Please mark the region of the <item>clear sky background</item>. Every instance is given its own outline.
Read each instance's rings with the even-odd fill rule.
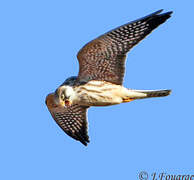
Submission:
[[[138,1],[126,0],[112,1],[108,0],[66,1],[44,1],[40,0],[26,1],[14,1],[9,0],[0,2],[0,46],[1,110],[0,133],[0,179],[5,180],[65,180],[74,180],[78,179],[91,180],[108,179],[112,180],[125,179],[133,180],[138,179],[138,173],[143,170],[148,172],[149,176],[155,172],[159,173],[164,172],[171,174],[192,174],[194,166],[194,110],[193,106],[194,94],[193,80],[194,76],[193,41],[194,22],[193,8],[194,4],[192,0],[178,1],[163,0],[159,1],[154,0]],[[171,97],[141,100],[105,108],[91,108],[88,113],[89,119],[89,132],[91,143],[86,147],[80,143],[68,137],[57,125],[50,115],[45,104],[45,98],[47,94],[54,91],[67,77],[78,74],[78,63],[76,59],[77,52],[84,44],[98,36],[116,27],[151,13],[160,9],[167,11],[174,11],[172,17],[134,48],[128,55],[124,85],[129,88],[142,89],[156,89],[169,88],[173,90]]]

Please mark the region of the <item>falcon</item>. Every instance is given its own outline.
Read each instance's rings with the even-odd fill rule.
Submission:
[[[131,48],[137,44],[161,24],[171,17],[172,12],[168,12],[161,14],[162,9],[147,16],[121,26],[102,35],[88,43],[78,52],[77,56],[79,63],[79,72],[77,77],[73,76],[65,80],[65,82],[58,87],[55,92],[54,92],[46,96],[46,104],[53,118],[66,134],[85,145],[89,143],[87,115],[87,111],[90,106],[107,106],[130,102],[134,100],[155,97],[162,97],[170,94],[171,90],[135,90],[126,88],[122,85],[125,71],[125,61],[127,53],[131,50]]]

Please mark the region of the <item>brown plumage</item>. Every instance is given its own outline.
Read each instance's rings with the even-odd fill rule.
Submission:
[[[110,82],[116,84],[122,85],[125,69],[125,64],[126,54],[129,50],[143,39],[157,27],[161,24],[165,22],[170,16],[172,12],[168,12],[163,14],[160,14],[162,10],[156,12],[145,17],[132,22],[126,24],[106,33],[103,35],[85,45],[79,52],[77,56],[80,66],[78,78],[80,80],[84,79],[95,80],[102,80]]]
[[[163,23],[171,16],[172,12],[169,12],[161,14],[162,10],[156,12],[137,20],[126,24],[104,34],[85,45],[78,53],[77,57],[79,62],[79,72],[78,77],[73,77],[69,78],[53,93],[48,95],[46,99],[46,104],[52,116],[60,127],[70,136],[85,145],[90,141],[87,132],[87,119],[86,112],[89,106],[103,106],[123,103],[124,102],[129,102],[135,99],[139,99],[153,97],[162,97],[170,94],[170,90],[132,90],[125,88],[122,86],[125,70],[125,61],[127,52],[161,24]]]
[[[57,105],[54,101],[54,94],[52,93],[53,94],[49,94],[46,99],[46,104],[52,116],[56,121],[59,126],[70,136],[75,139],[78,140],[85,145],[89,142],[89,138],[87,130],[87,126],[86,113],[88,107],[85,106],[73,105],[70,107],[63,107],[59,105]]]

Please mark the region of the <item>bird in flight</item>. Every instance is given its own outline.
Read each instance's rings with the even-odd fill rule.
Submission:
[[[123,103],[130,102],[134,100],[155,97],[162,97],[170,94],[171,90],[137,90],[125,88],[123,85],[123,81],[125,70],[125,63],[126,55],[130,50],[134,46],[143,39],[161,24],[171,17],[172,12],[168,12],[161,14],[162,9],[147,16],[121,26],[102,35],[88,43],[78,52],[77,56],[79,63],[79,72],[77,77],[74,76],[66,79],[64,83],[59,86],[54,93],[48,94],[46,98],[46,104],[53,118],[66,134],[85,145],[89,142],[87,116],[87,109],[91,106],[108,106]]]

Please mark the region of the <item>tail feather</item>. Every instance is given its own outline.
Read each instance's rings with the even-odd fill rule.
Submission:
[[[162,97],[170,95],[171,91],[172,90],[134,90],[137,92],[142,93],[147,95],[141,98],[144,98],[159,97]]]

